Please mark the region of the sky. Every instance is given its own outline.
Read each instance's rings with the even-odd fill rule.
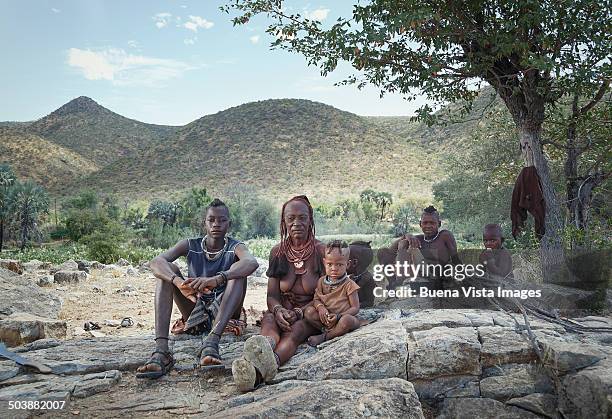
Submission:
[[[330,76],[322,77],[317,67],[309,67],[303,56],[269,48],[273,38],[265,32],[268,21],[263,16],[252,19],[247,26],[232,27],[231,16],[220,11],[223,0],[190,1],[184,0],[71,0],[4,0],[0,23],[0,48],[3,57],[0,69],[0,121],[26,121],[40,118],[76,97],[87,96],[115,112],[144,122],[173,125],[183,125],[203,116],[248,102],[276,98],[299,98],[322,102],[359,115],[410,115],[424,103],[423,98],[409,103],[399,95],[387,95],[381,100],[378,90],[372,86],[359,91],[355,86],[333,86],[354,71],[346,63]],[[295,0],[287,2],[287,7],[325,23],[350,14],[352,1],[330,1],[318,3]]]

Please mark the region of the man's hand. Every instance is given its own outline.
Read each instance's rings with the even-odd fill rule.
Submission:
[[[215,277],[198,277],[196,278],[187,278],[183,284],[199,292],[206,293],[210,292],[210,290],[214,289],[218,283],[218,279]]]
[[[405,234],[407,235],[402,236],[398,244],[398,250],[401,249],[406,250],[404,249],[413,248],[420,248],[421,244],[419,240],[414,236],[410,234]]]

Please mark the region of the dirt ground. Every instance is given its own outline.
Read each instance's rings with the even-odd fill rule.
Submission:
[[[92,336],[83,329],[84,323],[89,321],[97,323],[101,326],[100,332],[108,336],[131,336],[147,334],[154,334],[154,299],[156,278],[149,272],[130,275],[126,272],[126,268],[117,267],[103,270],[92,270],[88,279],[77,284],[63,285],[54,287],[58,296],[63,299],[63,305],[60,314],[60,318],[67,321],[68,327],[67,339]],[[266,307],[266,285],[260,282],[249,281],[244,307],[247,311],[247,320],[250,325],[260,318],[261,313]],[[124,317],[130,317],[135,325],[131,327],[121,327],[112,324],[121,321]],[[175,306],[172,317],[173,321],[181,316]]]

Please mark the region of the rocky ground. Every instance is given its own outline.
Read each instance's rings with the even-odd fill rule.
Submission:
[[[603,418],[612,417],[612,318],[588,316],[573,320],[579,324],[599,329],[575,333],[558,324],[528,316],[531,341],[523,317],[486,309],[416,309],[391,307],[363,310],[362,315],[374,322],[348,335],[326,342],[317,348],[300,347],[297,355],[283,367],[273,382],[243,396],[233,386],[230,370],[205,372],[196,368],[201,337],[181,336],[172,341],[177,365],[170,374],[156,381],[135,380],[134,370],[147,359],[153,348],[153,324],[152,299],[155,283],[146,267],[94,264],[89,266],[74,264],[57,267],[33,263],[28,266],[9,265],[5,260],[3,266],[21,274],[0,268],[0,339],[10,344],[15,352],[48,365],[54,372],[47,376],[20,368],[10,361],[0,361],[0,417],[56,416],[113,417],[169,416],[222,417],[318,416],[325,417],[388,417],[497,418],[578,417]],[[259,330],[252,324],[265,304],[264,266],[249,281],[247,303],[250,324],[244,336],[223,335],[221,354],[227,364],[241,355],[243,341]],[[44,400],[66,400],[64,411],[8,411],[8,400]],[[81,329],[85,321],[95,321],[103,327],[94,335]],[[128,315],[135,325],[122,328],[115,323]]]

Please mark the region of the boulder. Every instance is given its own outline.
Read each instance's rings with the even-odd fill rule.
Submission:
[[[444,400],[439,414],[436,419],[472,419],[476,418],[483,419],[535,419],[540,417],[528,411],[512,406],[507,406],[496,400],[485,398],[449,398]]]
[[[562,375],[571,372],[576,371],[594,364],[606,357],[605,353],[595,345],[591,345],[576,341],[569,341],[558,338],[538,336],[538,340],[543,348],[545,359]]]
[[[261,278],[266,278],[267,280],[266,272],[268,268],[269,263],[267,259],[257,258],[256,256],[256,259],[259,265],[255,272],[254,272],[250,275]]]
[[[57,318],[61,307],[61,303],[60,299],[49,292],[41,288],[34,283],[10,271],[0,268],[0,318],[18,312],[27,313],[46,318]]]
[[[137,276],[139,275],[139,271],[133,267],[131,266],[129,266],[126,270],[126,275],[129,276]]]
[[[565,417],[575,417],[595,419],[604,418],[609,418],[612,414],[612,358],[607,358],[594,365],[586,368],[576,373],[566,375],[562,382],[559,394],[559,409]]]
[[[484,369],[493,366],[498,365],[518,363],[528,363],[536,360],[536,355],[534,350],[526,336],[512,329],[497,327],[481,327],[477,329],[482,343],[481,356],[481,362]]]
[[[404,317],[402,322],[407,331],[410,332],[430,329],[435,327],[444,326],[451,328],[464,327],[472,327],[472,321],[458,310],[424,310],[420,311],[408,312]]]
[[[97,261],[92,261],[90,267],[90,269],[102,270],[103,269],[107,266],[106,265]]]
[[[286,381],[278,384],[264,386],[254,392],[232,398],[227,401],[227,408],[212,414],[212,417],[224,418],[231,417],[300,417],[310,413],[322,418],[390,417],[413,418],[424,418],[420,402],[411,383],[397,377],[377,380],[343,380],[337,379],[311,382],[298,380]]]
[[[0,388],[0,400],[68,400],[71,398],[84,398],[105,391],[109,390],[121,380],[121,372],[114,370],[109,370],[100,373],[88,374],[80,376],[71,376],[63,377],[59,376],[39,375],[30,378],[31,382],[27,382],[23,384],[18,384]]]
[[[51,267],[50,272],[53,273],[60,271],[77,271],[78,269],[78,263],[73,260],[68,260],[63,263],[59,265],[55,265]]]
[[[87,273],[90,273],[91,264],[92,263],[86,260],[77,260],[78,269],[79,271],[83,271]]]
[[[479,362],[481,347],[476,330],[471,327],[451,328],[443,326],[411,333],[408,343],[409,356],[407,373],[408,380],[419,379],[429,379],[443,376],[460,375],[478,375],[482,372]]]
[[[0,320],[0,341],[4,342],[7,346],[16,346],[31,342],[39,339],[48,338],[65,338],[67,329],[66,322],[61,320],[44,318],[25,313],[13,313],[13,314]]]
[[[37,278],[37,285],[42,287],[54,285],[54,276],[50,275],[42,275]]]
[[[68,283],[77,283],[83,280],[87,280],[87,273],[83,271],[77,271],[79,270],[71,271],[66,271],[62,270],[55,273],[54,276],[54,282],[59,284]]]
[[[116,265],[123,267],[129,266],[131,265],[130,262],[123,258],[120,258],[116,263]]]
[[[28,272],[33,272],[43,270],[47,270],[51,269],[52,264],[49,262],[44,262],[34,259],[23,264],[24,270]]]
[[[434,402],[439,401],[445,398],[458,397],[480,397],[479,377],[471,375],[460,375],[456,376],[441,377],[433,379],[415,379],[411,380],[418,395],[421,400],[426,400],[430,402]]]
[[[24,270],[24,267],[21,261],[17,260],[9,259],[0,259],[0,268],[2,268],[13,272],[17,274],[22,274]]]
[[[408,353],[406,345],[407,333],[398,321],[383,320],[361,328],[353,332],[326,343],[322,350],[307,359],[297,367],[297,378],[303,380],[323,380],[336,378],[373,379],[378,379],[395,377],[406,378],[406,364]]]
[[[551,419],[557,417],[557,397],[551,394],[537,393],[533,393],[523,397],[511,399],[505,403],[509,406],[514,406]]]
[[[553,392],[553,383],[542,368],[536,364],[514,364],[508,365],[493,367],[485,371],[485,377],[480,380],[480,389],[482,397],[505,401],[510,399],[524,396],[533,393],[549,393]]]

